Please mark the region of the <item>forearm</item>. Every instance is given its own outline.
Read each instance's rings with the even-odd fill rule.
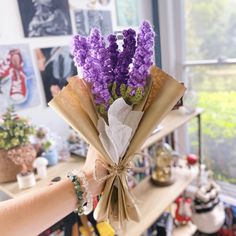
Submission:
[[[77,199],[74,190],[73,184],[68,180],[64,180],[59,182],[52,185],[46,187],[31,194],[27,194],[21,197],[0,203],[0,235],[9,236],[13,236],[17,235],[21,236],[28,236],[37,235],[67,215],[71,212],[76,208]]]

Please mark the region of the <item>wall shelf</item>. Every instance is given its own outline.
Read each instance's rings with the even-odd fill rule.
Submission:
[[[172,111],[165,117],[161,123],[161,124],[163,127],[161,130],[154,134],[149,137],[142,147],[142,149],[149,147],[149,146],[154,144],[156,142],[174,131],[178,128],[185,124],[199,115],[205,110],[201,108],[197,108],[193,113],[189,114],[185,114],[180,110],[176,110]]]
[[[152,225],[157,219],[184,190],[191,182],[197,175],[198,171],[197,168],[188,169],[174,168],[173,170],[173,174],[175,177],[176,182],[172,185],[167,187],[156,187],[150,182],[150,178],[147,178],[141,182],[138,186],[134,188],[133,193],[138,203],[142,218],[140,222],[138,223],[131,221],[127,223],[126,231],[120,232],[119,235],[126,236],[136,236],[140,235]]]

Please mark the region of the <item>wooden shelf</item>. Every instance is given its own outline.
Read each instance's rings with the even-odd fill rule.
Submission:
[[[119,233],[119,235],[126,236],[136,236],[140,235],[152,225],[157,219],[166,209],[184,190],[191,182],[197,175],[197,167],[191,170],[187,169],[173,168],[173,174],[175,177],[176,181],[173,185],[166,187],[156,187],[150,182],[150,178],[147,178],[144,180],[132,191],[138,203],[142,218],[140,222],[138,223],[131,221],[127,223],[126,231]]]
[[[142,147],[142,149],[146,148],[153,144],[167,135],[171,133],[178,128],[183,125],[190,121],[192,119],[196,117],[202,113],[205,110],[201,108],[197,108],[196,111],[190,114],[185,114],[180,110],[174,110],[169,113],[164,119],[161,123],[161,124],[163,127],[161,130],[154,134],[149,137]]]
[[[47,177],[44,179],[39,179],[36,174],[36,185],[33,187],[28,189],[22,190],[19,189],[17,182],[5,183],[1,183],[0,185],[0,189],[11,197],[14,198],[23,195],[23,194],[36,191],[42,187],[48,185],[52,179],[58,176],[62,178],[65,178],[68,172],[74,169],[82,167],[83,163],[84,163],[84,159],[79,157],[72,157],[74,158],[69,158],[67,161],[58,163],[57,165],[50,167],[47,170]]]

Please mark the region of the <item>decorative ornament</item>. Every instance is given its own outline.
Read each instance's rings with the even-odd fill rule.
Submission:
[[[171,172],[171,168],[173,160],[172,153],[172,149],[169,144],[165,143],[166,144],[163,144],[158,148],[156,156],[156,167],[152,174],[151,179],[154,184],[160,186],[167,186],[173,184],[174,180]]]

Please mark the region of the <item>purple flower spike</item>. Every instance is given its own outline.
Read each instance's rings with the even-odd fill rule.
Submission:
[[[117,65],[114,72],[115,72],[116,81],[118,85],[118,86],[123,83],[126,84],[129,77],[129,66],[132,62],[132,59],[134,55],[136,47],[136,33],[133,29],[123,30],[124,39],[123,50],[120,54],[119,53]]]
[[[153,63],[152,60],[153,50],[154,40],[154,36],[155,36],[151,26],[147,21],[144,21],[141,27],[140,32],[138,35],[137,43],[137,47],[134,55],[134,59],[132,71],[130,72],[130,76],[128,82],[128,86],[131,87],[131,95],[133,95],[135,91],[138,87],[141,87],[143,91],[147,81],[146,80],[148,75],[148,71],[150,67]]]
[[[89,51],[87,54],[83,68],[84,70],[84,78],[87,82],[91,84],[92,92],[96,105],[104,105],[107,109],[109,106],[109,101],[111,97],[108,89],[108,85],[107,80],[109,79],[108,76],[109,68],[110,64],[106,61],[108,57],[107,49],[105,48],[105,44],[104,39],[101,35],[99,30],[95,29],[94,28],[91,32],[90,36],[88,39]]]
[[[78,35],[77,35],[73,37],[71,48],[71,53],[74,57],[73,61],[74,59],[75,66],[83,66],[85,64],[85,60],[87,56],[88,51],[88,47],[87,40],[85,37]]]
[[[115,68],[117,64],[119,52],[118,50],[117,37],[114,35],[112,34],[108,36],[109,45],[108,49],[108,53],[110,58],[111,68],[114,69],[115,69]]]

